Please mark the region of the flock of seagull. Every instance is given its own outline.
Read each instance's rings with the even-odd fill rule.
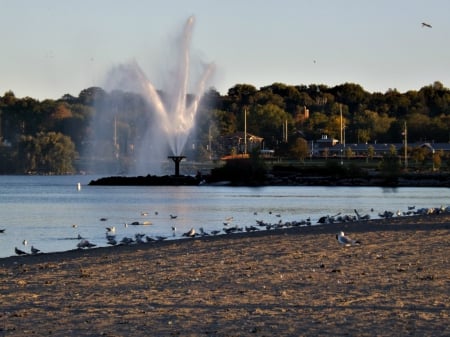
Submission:
[[[285,222],[281,220],[273,223],[257,219],[255,225],[245,226],[240,226],[234,223],[234,217],[228,217],[223,222],[223,226],[222,230],[212,230],[207,233],[202,226],[197,229],[193,228],[181,234],[178,238],[189,238],[211,236],[244,232],[250,232],[264,230],[271,230],[294,227],[312,226],[311,218],[298,221],[289,221]],[[106,242],[109,246],[140,244],[162,241],[169,238],[166,236],[150,236],[143,233],[137,233],[132,237],[126,236],[118,240],[115,226],[105,227],[105,236]],[[446,207],[443,206],[435,208],[417,208],[414,206],[408,206],[407,211],[403,211],[392,212],[387,210],[378,214],[378,218],[387,218],[417,215],[425,215],[445,213],[450,213],[450,206]],[[369,220],[371,219],[370,214],[361,215],[355,208],[354,214],[344,214],[326,215],[319,218],[316,224],[330,224]],[[335,235],[338,243],[344,246],[350,246],[362,244],[359,240],[354,240],[345,235],[343,231]],[[97,246],[97,244],[91,242],[79,234],[74,240],[79,240],[76,246],[77,249],[89,249]],[[31,245],[30,252],[15,247],[15,255],[34,255],[43,253],[37,248]],[[125,227],[132,226],[143,226],[153,224],[149,221],[140,222],[136,221],[129,224],[124,224]],[[172,238],[177,237],[177,228],[172,225]],[[178,219],[176,215],[170,214],[169,219],[172,220]],[[150,213],[142,211],[141,216],[145,217]],[[27,240],[23,240],[22,245],[27,247],[28,243]],[[281,214],[270,213],[281,219]],[[5,233],[5,229],[0,229],[0,234]],[[107,221],[107,218],[100,218],[100,221]],[[73,228],[77,228],[77,225],[72,225]],[[253,215],[258,216],[257,211]],[[372,208],[370,212],[375,212]],[[158,215],[157,211],[154,215]]]

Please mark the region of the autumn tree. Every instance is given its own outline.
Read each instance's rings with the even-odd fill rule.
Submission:
[[[308,156],[309,149],[308,146],[308,142],[303,138],[300,137],[295,140],[295,142],[291,148],[291,152],[294,157],[302,161],[303,163],[304,159]]]

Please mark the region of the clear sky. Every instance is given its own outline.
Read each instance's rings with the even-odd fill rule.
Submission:
[[[348,82],[360,84],[369,92],[384,92],[391,88],[404,92],[408,90],[417,90],[436,81],[442,82],[446,87],[450,87],[450,1],[444,0],[185,0],[0,0],[0,96],[10,89],[19,97],[29,96],[37,99],[58,98],[67,93],[77,96],[81,90],[94,85],[101,85],[106,73],[112,66],[136,59],[150,80],[158,84],[153,78],[167,56],[167,46],[189,16],[194,15],[196,20],[192,42],[192,53],[206,62],[215,62],[217,69],[212,85],[223,95],[236,84],[250,84],[258,88],[277,82],[293,85],[323,84],[331,86]],[[422,21],[431,24],[432,28],[421,27]]]

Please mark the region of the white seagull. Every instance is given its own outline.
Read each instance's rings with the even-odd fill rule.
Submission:
[[[188,232],[184,233],[183,236],[190,237],[194,237],[196,233],[194,228],[191,228]]]
[[[106,230],[108,234],[115,234],[116,230],[115,226],[111,226],[113,227],[106,227]]]
[[[361,242],[357,240],[354,240],[345,235],[343,231],[342,231],[337,234],[336,233],[336,238],[340,244],[341,244],[347,247],[348,246],[357,245],[361,244]]]

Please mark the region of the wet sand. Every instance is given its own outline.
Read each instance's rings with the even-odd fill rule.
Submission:
[[[309,227],[163,242],[0,259],[0,336],[286,336],[450,336],[450,214],[442,214]],[[362,241],[360,246],[340,247],[334,235],[342,229],[351,236]]]

